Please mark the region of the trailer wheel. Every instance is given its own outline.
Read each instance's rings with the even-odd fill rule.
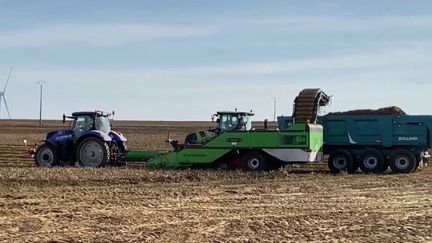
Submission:
[[[57,166],[59,162],[59,159],[56,151],[54,147],[53,146],[46,143],[42,144],[44,145],[39,146],[35,154],[35,160],[36,164],[40,167],[50,167]]]
[[[77,158],[80,165],[84,167],[89,167],[98,168],[106,166],[110,159],[110,149],[107,143],[97,138],[93,137],[89,137],[80,142],[78,146],[77,153]]]
[[[343,171],[347,171],[349,173],[354,173],[358,168],[358,167],[352,155],[348,150],[342,149],[341,150],[337,150],[330,155],[328,160],[328,164],[329,168],[332,173],[338,173]]]
[[[399,149],[401,150],[395,150],[392,155],[390,161],[390,166],[393,172],[398,173],[413,173],[417,169],[418,165],[417,159],[413,153],[409,151],[404,149]]]
[[[267,161],[264,155],[258,152],[254,151],[246,154],[244,161],[245,165],[245,168],[252,171],[264,171],[268,169]]]
[[[386,161],[384,156],[379,150],[375,149],[366,149],[362,154],[359,161],[361,170],[366,173],[373,173],[377,174],[382,173],[386,171],[388,167],[388,163]]]

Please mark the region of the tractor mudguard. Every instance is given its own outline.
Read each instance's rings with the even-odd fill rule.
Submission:
[[[101,139],[103,141],[108,143],[112,141],[112,138],[107,134],[96,130],[92,130],[92,131],[87,132],[80,136],[76,143],[78,145],[82,140],[87,138],[90,137],[95,137]]]
[[[126,142],[127,140],[126,138],[122,133],[114,131],[111,131],[109,134],[114,141],[119,142]]]
[[[50,145],[58,151],[60,146],[59,144],[54,141],[50,140],[42,140],[42,142],[43,142]]]
[[[48,133],[46,136],[45,140],[54,140],[58,141],[63,140],[67,140],[71,139],[72,133],[70,130],[60,130],[56,131],[53,131]]]

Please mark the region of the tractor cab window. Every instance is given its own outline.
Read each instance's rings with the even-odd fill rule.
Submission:
[[[110,122],[108,118],[103,116],[97,116],[95,119],[96,129],[105,133],[109,133],[111,131],[111,127]]]
[[[77,137],[79,137],[84,133],[93,129],[94,129],[94,119],[90,116],[80,116],[75,118],[73,128],[74,135]]]

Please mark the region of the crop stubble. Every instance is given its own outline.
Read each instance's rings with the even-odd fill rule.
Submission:
[[[432,178],[432,169],[426,168],[413,175],[330,175],[323,165],[300,167],[289,167],[276,172],[262,173],[216,170],[207,171],[195,170],[156,170],[141,168],[108,168],[102,169],[64,168],[44,169],[31,167],[32,161],[21,157],[23,149],[19,143],[25,138],[32,142],[37,141],[48,130],[61,126],[60,122],[50,122],[41,128],[26,122],[0,122],[0,149],[2,153],[0,160],[0,241],[139,241],[160,242],[207,241],[221,242],[230,241],[394,241],[432,241]],[[131,147],[141,147],[169,149],[164,143],[169,129],[173,138],[181,139],[187,132],[195,130],[196,126],[204,128],[210,125],[203,123],[119,122],[114,124],[129,137]]]

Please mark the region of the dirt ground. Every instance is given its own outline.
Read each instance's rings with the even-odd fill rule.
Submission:
[[[0,121],[0,242],[284,242],[297,242],[313,241],[326,242],[432,242],[432,167],[427,167],[412,175],[331,175],[324,164],[304,166],[289,166],[279,171],[264,173],[218,170],[155,170],[143,168],[107,168],[103,169],[63,168],[44,169],[33,167],[33,162],[25,157],[22,140],[27,139],[31,144],[41,139],[46,131],[62,127],[60,122],[48,122],[42,127],[38,127],[35,122],[21,121],[6,122]],[[125,133],[132,147],[169,149],[164,142],[169,130],[172,138],[182,139],[186,133],[200,127],[205,128],[212,124],[195,122],[185,123],[161,122],[115,122],[114,128]]]

